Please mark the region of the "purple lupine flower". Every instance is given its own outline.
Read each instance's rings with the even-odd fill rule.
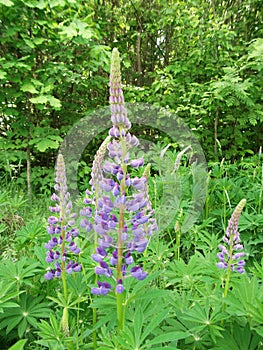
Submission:
[[[140,266],[135,266],[131,268],[131,275],[137,279],[140,280],[144,280],[146,278],[147,274],[148,273],[144,272]]]
[[[55,271],[53,270],[48,270],[46,274],[44,276],[46,280],[50,280],[54,278],[53,277],[55,276]]]
[[[148,194],[148,184],[149,166],[147,166],[142,177],[132,177],[129,172],[144,166],[144,158],[130,159],[129,149],[138,146],[139,141],[135,135],[131,135],[129,131],[131,124],[127,116],[121,84],[120,63],[118,50],[114,49],[112,55],[112,60],[110,76],[110,104],[112,127],[109,131],[109,137],[104,142],[101,150],[97,152],[93,162],[91,182],[93,193],[88,191],[84,203],[89,207],[94,206],[93,212],[90,208],[88,217],[84,208],[81,212],[83,218],[80,225],[83,228],[92,227],[96,234],[96,242],[98,246],[92,255],[92,259],[97,265],[94,270],[101,278],[105,277],[115,279],[115,291],[118,295],[124,292],[124,278],[133,277],[138,280],[144,280],[147,275],[139,265],[135,265],[136,256],[144,252],[147,246],[149,237],[157,228],[156,220],[152,217],[154,213],[152,209]],[[110,291],[111,287],[107,282],[98,281],[98,287],[91,288],[93,294],[104,295]],[[106,159],[107,154],[110,159]],[[92,211],[92,219],[90,214]]]
[[[118,280],[116,287],[116,293],[121,294],[123,293],[124,289],[124,287],[122,283],[122,280]]]
[[[56,170],[56,175],[55,179],[56,183],[54,187],[57,193],[53,193],[50,200],[57,202],[55,207],[50,208],[52,213],[57,215],[51,215],[48,219],[48,223],[47,232],[53,237],[45,244],[45,248],[48,250],[46,256],[46,261],[52,265],[52,268],[44,275],[45,279],[50,280],[55,277],[60,277],[64,272],[71,273],[72,271],[77,272],[81,270],[81,265],[75,262],[70,261],[68,262],[69,257],[72,258],[72,254],[80,254],[80,249],[76,244],[74,240],[79,234],[78,229],[74,227],[75,221],[75,214],[71,213],[72,205],[71,201],[69,199],[70,195],[67,190],[65,164],[62,154],[58,155]],[[72,264],[75,267],[72,269]]]
[[[106,282],[102,282],[98,281],[97,284],[98,284],[98,288],[92,288],[91,290],[92,294],[99,295],[105,295],[109,293],[111,289],[111,285],[110,284]]]
[[[216,266],[219,268],[225,269],[229,268],[233,271],[235,271],[241,274],[245,272],[244,265],[245,267],[245,262],[242,258],[244,257],[243,246],[240,242],[240,235],[238,231],[238,222],[242,211],[246,203],[246,199],[242,199],[236,207],[228,223],[228,226],[222,240],[226,245],[221,244],[220,243],[218,247],[220,251],[217,255],[219,261]]]

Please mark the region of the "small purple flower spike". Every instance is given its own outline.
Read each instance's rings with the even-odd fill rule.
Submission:
[[[69,199],[70,195],[67,189],[65,164],[62,154],[59,154],[57,161],[55,183],[55,191],[58,193],[53,193],[51,197],[52,201],[56,202],[55,207],[50,207],[50,211],[54,214],[48,218],[48,224],[47,231],[51,236],[50,240],[45,244],[45,248],[48,250],[46,256],[46,261],[52,265],[52,269],[48,270],[44,277],[46,280],[50,280],[56,277],[61,277],[62,272],[72,273],[72,271],[77,272],[83,269],[79,263],[73,263],[70,259],[74,254],[77,255],[80,253],[80,248],[78,248],[74,240],[79,234],[78,228],[74,228],[76,214],[72,213],[71,214],[72,204]]]
[[[242,211],[246,203],[246,199],[242,199],[236,207],[228,223],[228,226],[225,234],[222,239],[225,245],[220,244],[218,247],[220,251],[217,255],[219,261],[216,266],[219,268],[225,269],[229,268],[233,271],[243,274],[245,271],[244,267],[246,262],[242,258],[244,257],[243,246],[240,242],[240,235],[238,231],[238,222]]]

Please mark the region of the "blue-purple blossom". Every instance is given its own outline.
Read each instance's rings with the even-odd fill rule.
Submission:
[[[52,215],[47,219],[48,224],[47,231],[51,236],[50,240],[45,245],[46,250],[47,248],[46,262],[50,263],[51,267],[45,275],[45,279],[50,280],[54,277],[61,277],[62,271],[69,273],[81,271],[81,264],[72,261],[71,259],[73,255],[77,255],[80,253],[80,249],[76,244],[74,240],[79,234],[79,230],[75,227],[75,218],[76,214],[71,212],[72,204],[69,199],[70,195],[67,190],[65,166],[62,154],[59,154],[58,157],[56,171],[56,177],[55,179],[56,183],[54,187],[57,193],[53,193],[51,197],[52,202],[53,201],[57,203],[54,207],[50,207],[50,211],[57,215]]]
[[[228,226],[225,234],[222,239],[225,245],[221,244],[220,243],[218,247],[220,252],[217,255],[219,261],[216,266],[223,269],[227,269],[229,268],[233,271],[235,271],[241,274],[245,272],[244,265],[245,267],[245,262],[242,258],[244,257],[243,246],[240,242],[241,242],[240,235],[238,231],[238,222],[242,211],[246,203],[246,199],[242,199],[236,207],[228,223]]]
[[[98,288],[92,288],[91,290],[92,294],[99,295],[105,295],[109,293],[111,289],[111,285],[110,284],[106,282],[102,282],[98,281],[97,284],[98,284]]]
[[[133,277],[138,280],[143,280],[147,275],[139,265],[135,265],[136,256],[145,251],[149,238],[157,228],[148,194],[148,184],[149,166],[141,178],[137,176],[132,178],[130,172],[144,166],[144,158],[130,159],[129,149],[138,146],[139,142],[136,136],[130,134],[131,123],[128,118],[121,85],[120,62],[118,50],[114,49],[112,55],[112,60],[110,76],[110,104],[112,127],[109,131],[109,135],[98,151],[93,162],[91,183],[93,192],[88,191],[84,203],[88,206],[81,211],[83,218],[79,226],[87,230],[92,227],[95,232],[97,246],[91,257],[96,264],[95,271],[98,276],[114,279],[115,283],[115,291],[118,295],[124,292],[124,280],[129,277]],[[103,295],[108,293],[112,286],[105,282],[98,282],[98,287],[92,288],[92,293]]]

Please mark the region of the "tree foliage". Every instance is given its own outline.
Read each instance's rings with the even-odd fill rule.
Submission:
[[[53,165],[54,152],[71,126],[88,112],[106,104],[108,97],[105,93],[109,67],[109,52],[115,45],[123,58],[123,76],[126,102],[147,102],[169,108],[177,113],[196,132],[209,159],[225,158],[234,159],[257,151],[262,141],[262,104],[261,87],[263,82],[262,45],[262,12],[260,0],[203,1],[199,0],[178,1],[150,0],[111,1],[95,0],[86,2],[79,0],[1,0],[0,43],[0,92],[1,112],[0,127],[1,171],[9,177],[20,176],[22,183],[27,176],[30,191],[30,176],[36,178],[34,171],[46,174],[46,167]]]

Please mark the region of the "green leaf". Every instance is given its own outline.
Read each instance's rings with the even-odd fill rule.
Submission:
[[[141,340],[142,341],[147,338],[148,335],[152,332],[153,332],[156,327],[158,327],[163,320],[167,315],[169,312],[169,310],[165,309],[167,310],[164,310],[154,317],[144,330],[143,333]]]
[[[5,78],[7,74],[5,71],[1,70],[0,71],[0,79],[5,79]],[[1,0],[0,1],[1,3]]]
[[[29,92],[33,94],[38,93],[38,92],[35,88],[33,84],[29,82],[24,83],[21,87],[20,90],[24,92]]]
[[[47,39],[43,38],[34,38],[34,40],[33,40],[35,45],[40,45]]]
[[[59,146],[60,145],[56,142],[49,139],[46,139],[42,140],[34,146],[41,152],[45,152],[48,148],[54,149],[57,149]]]
[[[23,350],[24,348],[25,343],[26,345],[27,340],[28,339],[22,339],[20,340],[10,347],[8,350]]]
[[[57,109],[60,109],[62,105],[61,104],[60,100],[52,96],[48,96],[50,95],[46,96],[48,97],[48,101],[50,105],[51,106]]]
[[[35,104],[46,104],[48,101],[47,97],[43,95],[39,95],[38,97],[31,98],[30,101],[31,102]]]
[[[25,39],[23,39],[27,46],[28,46],[33,49],[35,48],[35,46],[33,42],[34,41],[29,40],[24,38]]]
[[[24,319],[19,323],[18,328],[18,334],[19,338],[21,338],[25,332],[27,327],[27,320],[26,318],[22,318]]]
[[[60,34],[65,35],[66,35],[67,38],[71,39],[76,36],[78,35],[76,23],[72,22],[69,26],[63,26],[62,28],[62,32],[61,30]]]
[[[8,334],[22,321],[23,317],[19,315],[15,315],[17,316],[8,317],[8,319],[5,319],[2,323],[1,321],[1,326],[7,325],[6,334]]]
[[[173,332],[172,332],[160,335],[151,340],[147,342],[146,343],[147,347],[150,345],[160,344],[161,343],[174,341],[182,339],[189,337],[190,333],[181,331],[175,331]]]
[[[29,1],[23,1],[27,6],[31,8],[35,8],[44,9],[46,6],[44,1],[42,0],[36,1],[38,0],[31,0]]]
[[[9,7],[14,5],[14,3],[10,0],[0,0],[0,4],[2,4]]]

